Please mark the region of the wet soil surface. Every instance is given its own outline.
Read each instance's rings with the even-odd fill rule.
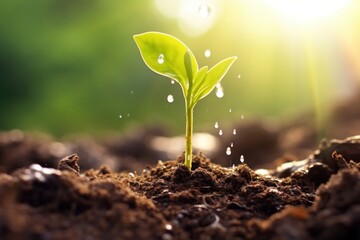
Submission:
[[[193,168],[190,170],[183,166],[183,155],[173,161],[159,162],[154,166],[146,168],[141,172],[114,172],[107,166],[81,171],[79,165],[82,160],[75,153],[57,161],[56,167],[47,167],[32,163],[31,165],[17,169],[10,173],[0,173],[0,239],[160,239],[164,240],[179,239],[360,239],[360,141],[359,136],[342,140],[335,140],[322,143],[320,148],[304,160],[278,164],[275,168],[253,170],[245,164],[223,167],[213,163],[200,153],[194,156]],[[22,157],[27,162],[27,154]]]

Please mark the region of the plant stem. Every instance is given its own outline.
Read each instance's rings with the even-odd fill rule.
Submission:
[[[192,165],[192,143],[193,125],[193,106],[188,106],[188,104],[186,104],[186,142],[185,161],[185,166],[189,168],[191,171]]]

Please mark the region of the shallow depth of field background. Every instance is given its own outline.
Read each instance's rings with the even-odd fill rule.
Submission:
[[[163,123],[175,134],[184,133],[184,105],[180,88],[177,84],[171,84],[170,80],[151,72],[143,62],[131,36],[146,31],[160,31],[174,35],[186,43],[193,51],[198,60],[200,66],[207,65],[212,66],[223,58],[235,55],[239,58],[222,82],[225,97],[217,98],[214,91],[210,96],[199,102],[195,109],[195,131],[208,131],[216,121],[225,124],[240,120],[242,115],[246,118],[270,118],[285,121],[305,112],[315,112],[314,123],[318,128],[325,128],[331,117],[328,111],[335,102],[356,93],[360,83],[360,1],[354,0],[208,0],[143,0],[125,1],[103,0],[36,0],[32,1],[6,0],[0,2],[0,130],[17,129],[43,131],[59,136],[69,133],[91,133],[96,134],[114,131],[121,132],[134,125]],[[174,103],[166,102],[169,94],[174,95]],[[208,58],[203,54],[206,50],[212,51]]]

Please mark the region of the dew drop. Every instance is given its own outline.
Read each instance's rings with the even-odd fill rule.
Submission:
[[[119,115],[120,120],[122,117],[122,115]]]
[[[211,50],[208,49],[204,51],[206,52],[204,53],[205,57],[209,58],[211,55]]]
[[[127,175],[130,175],[128,176],[132,178],[135,177],[134,173],[131,172]]]
[[[218,98],[222,98],[224,95],[223,89],[220,83],[216,84],[216,95]]]
[[[231,107],[229,110],[229,113],[233,112],[232,111]]]
[[[226,152],[227,155],[231,155],[231,148],[229,147],[227,147]]]
[[[242,154],[240,157],[240,162],[243,163],[244,161],[244,156]]]
[[[173,103],[174,102],[174,98],[173,95],[169,94],[167,97],[167,101],[170,103]]]
[[[159,64],[163,64],[164,62],[164,55],[162,54],[160,54],[158,58],[158,62]]]
[[[219,123],[217,122],[216,121],[214,126],[216,129],[219,128]]]
[[[171,84],[175,84],[175,80],[171,80]]]
[[[234,146],[233,142],[231,142],[230,147],[233,147]]]
[[[237,133],[236,129],[233,129],[233,135],[236,135]]]
[[[223,132],[220,128],[219,133],[220,136],[223,135]]]
[[[209,6],[205,4],[201,4],[199,7],[198,12],[199,16],[203,18],[205,18],[209,16],[211,11],[211,10]]]
[[[235,164],[232,165],[232,170],[235,170],[236,168]]]

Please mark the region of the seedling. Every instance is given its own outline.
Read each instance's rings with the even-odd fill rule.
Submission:
[[[192,145],[193,123],[193,111],[194,107],[198,101],[208,95],[221,80],[229,69],[237,57],[230,57],[223,60],[210,69],[206,66],[199,69],[198,64],[195,57],[189,48],[182,42],[178,39],[170,35],[157,32],[148,32],[138,35],[134,35],[134,39],[140,51],[142,57],[146,65],[153,71],[159,74],[173,79],[180,84],[185,101],[186,127],[186,138],[185,165],[191,170],[192,164]]]

